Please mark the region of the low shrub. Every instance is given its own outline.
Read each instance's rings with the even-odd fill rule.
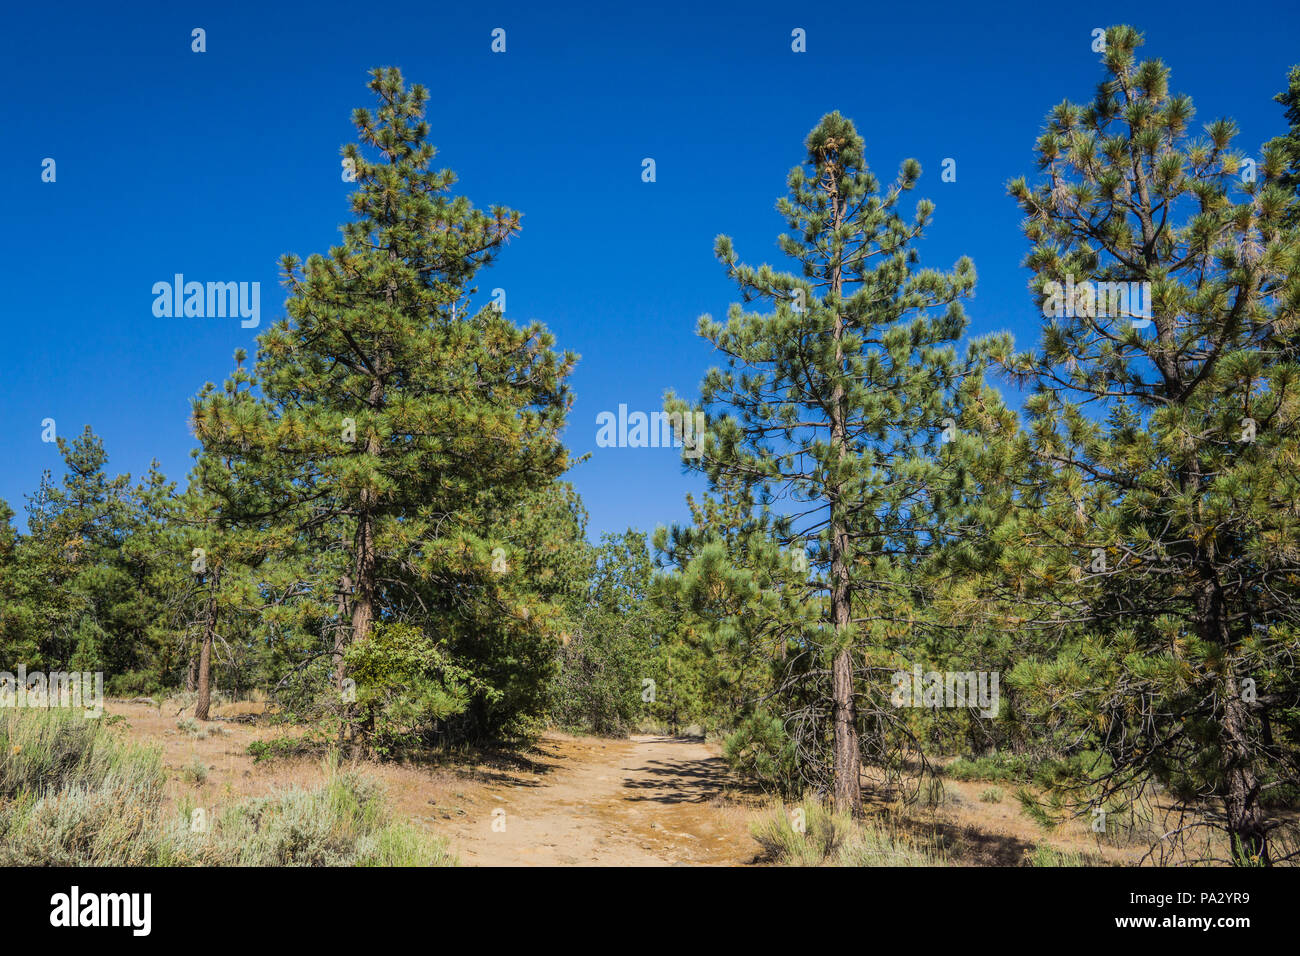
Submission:
[[[189,805],[170,812],[163,807],[166,779],[158,749],[129,746],[117,740],[96,721],[57,711],[11,711],[0,716],[0,865],[39,866],[138,866],[161,865],[291,866],[431,866],[456,865],[444,841],[390,816],[380,787],[357,774],[340,772],[335,764],[326,764],[326,783],[314,789],[291,788],[263,798],[246,800],[216,812],[211,826],[195,828]],[[199,764],[184,772],[198,783],[206,778],[207,768]]]
[[[855,822],[850,815],[835,813],[818,800],[806,799],[790,812],[780,805],[750,824],[751,833],[763,849],[767,860],[780,865],[797,866],[926,866],[945,865],[946,861],[940,852],[873,824]],[[802,833],[795,822],[802,819]]]

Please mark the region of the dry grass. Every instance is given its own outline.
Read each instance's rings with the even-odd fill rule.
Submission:
[[[264,786],[262,795],[236,794],[229,778],[223,781],[221,796],[213,792],[209,765],[200,751],[226,746],[233,735],[196,732],[183,720],[179,728],[163,729],[161,710],[144,705],[128,705],[142,709],[134,716],[163,737],[164,746],[142,745],[124,737],[136,730],[127,719],[88,720],[67,712],[18,710],[0,713],[0,863],[14,865],[358,865],[419,866],[455,864],[442,841],[393,812],[380,783],[333,764],[319,765],[307,786],[300,772],[291,786]],[[189,761],[179,768],[165,759],[169,749],[176,757],[188,749]]]

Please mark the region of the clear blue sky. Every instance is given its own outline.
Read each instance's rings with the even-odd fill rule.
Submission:
[[[693,330],[700,313],[724,314],[735,293],[710,253],[715,234],[728,233],[747,262],[777,261],[775,201],[812,125],[834,108],[856,121],[872,168],[887,181],[905,157],[916,157],[925,171],[916,194],[938,203],[923,262],[945,267],[969,253],[981,278],[969,310],[973,335],[1008,328],[1022,341],[1036,336],[1037,321],[1020,263],[1026,248],[1005,182],[1033,170],[1031,148],[1047,109],[1064,98],[1087,100],[1101,74],[1089,31],[1127,21],[1147,33],[1146,53],[1171,65],[1174,89],[1193,95],[1200,120],[1234,115],[1248,152],[1284,128],[1274,96],[1299,53],[1300,18],[1293,3],[1261,3],[1238,9],[1198,1],[1141,4],[1003,4],[987,11],[970,4],[853,4],[832,8],[784,3],[625,4],[605,13],[594,4],[10,4],[0,40],[3,309],[0,320],[7,361],[0,398],[0,496],[18,511],[46,467],[58,469],[57,448],[40,440],[42,418],[53,417],[64,436],[90,424],[106,443],[112,470],[140,474],[154,456],[179,481],[189,468],[188,399],[207,381],[222,381],[236,347],[254,348],[254,334],[235,319],[153,317],[151,286],[179,272],[196,281],[261,281],[263,326],[283,315],[276,259],[328,249],[348,215],[338,147],[351,138],[350,110],[369,103],[366,69],[390,64],[431,89],[432,139],[476,205],[506,204],[524,212],[524,231],[478,285],[507,289],[509,316],[542,321],[582,359],[571,382],[577,397],[565,439],[575,452],[594,454],[570,474],[591,513],[591,534],[685,519],[684,494],[700,482],[684,476],[676,450],[596,448],[596,415],[619,405],[652,412],[668,387],[691,397],[715,356]],[[957,159],[957,182],[939,182],[944,157]],[[657,183],[641,182],[642,158],[656,159]],[[192,54],[190,32],[206,29],[207,53]],[[507,30],[507,53],[489,50],[495,27]],[[806,29],[808,53],[792,53],[790,34]],[[57,161],[57,182],[40,181],[45,157]]]

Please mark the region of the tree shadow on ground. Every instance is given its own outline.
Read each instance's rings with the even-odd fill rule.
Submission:
[[[668,805],[707,802],[722,794],[731,782],[725,761],[718,757],[711,757],[703,760],[695,759],[680,762],[653,760],[639,766],[623,768],[651,776],[644,779],[625,778],[623,784],[624,791],[632,791],[624,798],[632,802],[650,801]]]

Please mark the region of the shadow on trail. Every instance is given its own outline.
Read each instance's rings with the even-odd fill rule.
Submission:
[[[701,760],[665,761],[653,760],[640,766],[624,768],[643,774],[651,775],[649,779],[624,778],[623,790],[633,792],[624,798],[631,802],[651,801],[663,804],[700,803],[706,802],[721,793],[728,783],[726,763],[719,756]]]
[[[565,765],[565,758],[558,745],[551,741],[540,740],[523,751],[510,749],[506,746],[492,747],[462,748],[440,756],[438,760],[430,762],[435,766],[452,766],[460,777],[473,782],[509,785],[513,787],[536,788],[546,786],[545,777]]]

